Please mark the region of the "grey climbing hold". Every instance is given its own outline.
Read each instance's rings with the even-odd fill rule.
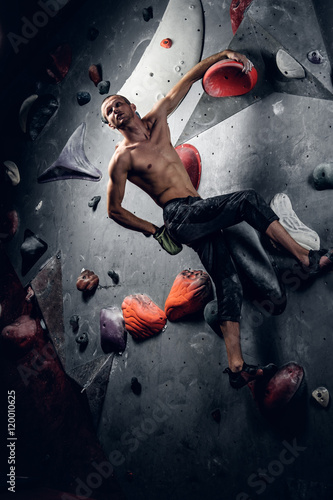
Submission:
[[[91,96],[89,92],[81,91],[77,93],[77,101],[80,106],[82,106],[86,104],[91,101]]]
[[[79,316],[77,315],[72,315],[70,319],[70,324],[72,328],[73,332],[77,332],[79,328]]]
[[[102,176],[102,172],[91,164],[85,154],[84,147],[84,143],[86,124],[82,123],[74,132],[68,140],[65,146],[61,152],[57,160],[38,177],[38,182],[41,183],[58,180],[75,178],[93,181],[99,181]]]
[[[21,254],[22,258],[22,272],[23,277],[27,273],[46,251],[48,247],[47,243],[42,240],[36,236],[33,232],[27,229],[24,234],[24,241],[20,249]]]
[[[100,94],[107,94],[109,91],[110,86],[110,82],[108,81],[104,81],[104,80],[100,82],[99,82],[97,86],[98,89]]]
[[[323,387],[319,387],[312,392],[312,396],[321,406],[326,408],[328,406],[329,402],[329,392],[327,388]]]
[[[86,332],[82,332],[76,336],[75,341],[82,346],[86,346],[88,344],[89,340],[88,336]]]
[[[312,50],[314,51],[310,51],[307,55],[308,60],[312,63],[315,64],[320,64],[322,63],[324,58],[323,57],[318,50]]]
[[[276,55],[276,63],[280,72],[287,78],[292,79],[301,79],[305,77],[305,73],[304,69],[292,56],[282,49],[279,49]]]
[[[319,250],[320,246],[320,237],[316,232],[308,227],[301,221],[293,210],[290,198],[284,193],[277,193],[270,202],[270,206],[274,212],[278,215],[280,223],[293,238],[296,241],[303,247],[309,250]]]
[[[88,206],[94,210],[98,207],[97,206],[101,199],[101,196],[95,196],[88,202]]]
[[[333,163],[323,163],[314,168],[313,175],[313,179],[316,190],[333,189]]]

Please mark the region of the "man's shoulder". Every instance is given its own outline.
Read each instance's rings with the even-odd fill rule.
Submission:
[[[124,141],[122,141],[116,145],[115,150],[112,156],[110,161],[109,168],[112,169],[118,167],[122,167],[130,163],[130,154],[128,150],[124,145]]]

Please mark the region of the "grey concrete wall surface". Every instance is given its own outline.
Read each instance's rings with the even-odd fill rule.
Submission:
[[[130,500],[181,499],[241,500],[251,498],[282,500],[327,500],[333,498],[331,406],[324,410],[312,402],[311,393],[318,385],[333,389],[331,353],[333,348],[332,325],[333,273],[329,272],[304,288],[287,286],[288,305],[279,317],[261,313],[248,296],[244,301],[241,324],[243,352],[247,362],[284,364],[292,359],[305,369],[306,400],[297,431],[293,436],[284,436],[261,415],[247,387],[234,392],[222,371],[228,365],[224,343],[205,322],[202,316],[168,324],[164,333],[138,344],[129,336],[125,353],[114,358],[98,432],[99,438],[114,467],[116,477]],[[111,81],[111,92],[118,91],[134,69],[158,26],[168,0],[152,0],[153,20],[143,21],[142,10],[149,5],[141,0],[117,2],[102,0],[87,0],[48,42],[49,47],[65,42],[72,46],[73,59],[69,73],[60,84],[48,84],[35,80],[28,67],[5,93],[2,100],[3,116],[9,116],[8,102],[19,102],[35,91],[54,94],[60,102],[58,110],[35,141],[29,141],[19,133],[3,144],[4,159],[14,160],[20,168],[21,182],[14,190],[13,202],[20,219],[18,232],[6,246],[6,250],[23,284],[27,285],[36,275],[42,264],[61,250],[67,371],[102,356],[99,331],[99,316],[101,308],[120,305],[127,294],[146,293],[162,309],[176,275],[184,269],[203,269],[198,257],[188,247],[172,258],[152,239],[125,229],[108,219],[106,209],[107,165],[120,136],[101,123],[99,107],[103,99],[87,76],[90,64],[101,64],[104,79]],[[323,248],[332,244],[332,190],[316,191],[311,180],[312,171],[319,163],[332,161],[333,100],[329,98],[332,88],[330,66],[332,35],[322,19],[318,22],[312,3],[301,0],[254,1],[248,13],[254,30],[251,36],[244,31],[245,42],[232,33],[229,12],[230,2],[202,0],[205,24],[203,57],[227,47],[246,51],[261,63],[269,90],[256,101],[187,140],[199,150],[203,167],[199,191],[202,198],[253,187],[269,202],[276,193],[287,193],[300,219],[319,234]],[[39,184],[36,179],[58,156],[69,137],[83,121],[87,126],[84,147],[89,161],[104,173],[99,182],[71,179]],[[282,46],[306,67],[306,81],[289,85],[283,78],[278,82],[268,70],[275,47]],[[176,143],[190,120],[203,95],[202,82],[197,82],[169,121],[172,139]],[[163,223],[161,210],[138,188],[128,184],[123,204],[127,209],[159,226]],[[20,248],[27,228],[48,243],[48,251],[26,276],[22,276]],[[93,270],[100,278],[100,287],[86,300],[76,288],[76,280],[82,268]],[[88,332],[90,342],[84,352],[79,351],[69,320],[73,314],[78,315],[80,332]],[[319,48],[326,58],[322,68],[312,68],[306,57],[308,52]],[[77,91],[89,91],[93,99],[81,108],[76,101]],[[142,385],[142,393],[137,397],[131,390],[131,378],[136,376]],[[282,269],[292,263],[288,256],[273,254]],[[87,30],[93,26],[100,31],[94,42],[87,40]],[[98,194],[102,199],[94,212],[87,203]],[[114,284],[107,273],[111,269],[119,274],[119,284]],[[211,415],[216,408],[220,410],[222,420],[218,424]],[[312,82],[318,86],[312,94]]]

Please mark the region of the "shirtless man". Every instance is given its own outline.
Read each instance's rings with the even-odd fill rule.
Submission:
[[[147,236],[154,235],[165,249],[174,240],[176,246],[183,243],[193,248],[198,254],[203,264],[215,283],[220,326],[225,342],[229,366],[224,372],[228,373],[231,387],[239,388],[258,377],[271,376],[277,368],[272,364],[263,367],[245,364],[241,351],[239,322],[242,298],[242,291],[240,283],[224,241],[222,229],[238,223],[244,220],[290,252],[309,273],[316,274],[333,262],[333,250],[308,251],[295,242],[280,224],[276,215],[261,197],[252,189],[206,199],[202,199],[194,187],[177,153],[171,144],[167,118],[185,96],[194,82],[200,80],[211,65],[223,59],[232,59],[242,63],[245,73],[251,71],[253,64],[243,55],[230,50],[225,50],[203,60],[196,65],[141,119],[136,112],[136,106],[123,96],[111,95],[103,101],[101,109],[103,120],[113,129],[117,129],[123,136],[123,140],[116,149],[109,165],[109,179],[107,193],[108,216],[125,228],[140,232]],[[141,188],[162,208],[165,226],[158,228],[153,224],[136,216],[124,208],[122,204],[127,179]]]

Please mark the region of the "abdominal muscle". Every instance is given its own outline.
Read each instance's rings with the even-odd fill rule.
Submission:
[[[180,160],[180,163],[172,162],[162,168],[147,170],[144,174],[144,176],[140,170],[140,175],[136,175],[133,171],[132,175],[129,175],[128,180],[130,181],[145,191],[159,206],[163,208],[167,202],[173,199],[191,196],[197,197],[199,195],[192,183],[188,174]]]

